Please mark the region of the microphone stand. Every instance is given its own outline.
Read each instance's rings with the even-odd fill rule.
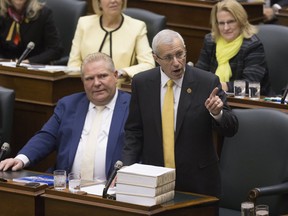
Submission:
[[[110,186],[110,184],[108,185],[105,184],[105,186],[103,190],[102,197],[103,198],[112,200],[116,200],[116,195],[114,194],[108,194],[108,190]]]
[[[122,161],[119,161],[119,160],[115,163],[114,168],[114,169],[108,179],[104,187],[102,195],[102,198],[114,200],[116,200],[116,195],[111,195],[107,193],[109,188],[113,181],[113,180],[115,177],[117,173],[117,172],[123,165]]]
[[[283,95],[281,99],[281,104],[285,104],[288,91],[288,83],[285,88],[284,94]]]

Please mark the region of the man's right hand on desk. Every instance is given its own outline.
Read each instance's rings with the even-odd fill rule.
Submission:
[[[23,162],[19,159],[11,158],[7,158],[9,159],[6,159],[0,162],[0,171],[6,171],[10,169],[10,167],[12,171],[17,171],[23,169],[24,165]]]

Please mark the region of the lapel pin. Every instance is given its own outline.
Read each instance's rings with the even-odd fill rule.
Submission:
[[[192,93],[192,89],[190,88],[188,88],[187,91],[188,94],[191,94]]]

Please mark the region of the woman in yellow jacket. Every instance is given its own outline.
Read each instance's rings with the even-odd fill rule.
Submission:
[[[92,2],[95,15],[90,15],[82,17],[79,20],[73,41],[69,59],[68,66],[76,67],[80,67],[83,59],[90,53],[98,52],[102,52],[112,57],[119,77],[127,78],[128,77],[132,78],[137,73],[155,67],[155,63],[152,55],[152,51],[148,41],[146,24],[139,20],[129,17],[122,13],[123,9],[125,9],[127,4],[127,0],[93,0]]]

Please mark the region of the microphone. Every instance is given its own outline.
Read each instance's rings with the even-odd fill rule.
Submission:
[[[4,160],[8,155],[10,152],[10,145],[6,142],[4,142],[1,148],[0,153],[0,161]]]
[[[107,192],[110,186],[116,175],[118,170],[123,167],[123,162],[119,160],[115,163],[114,168],[106,183],[104,188],[103,191],[102,197],[107,199],[111,199],[115,200],[116,198],[115,196],[107,194]]]
[[[29,42],[25,50],[22,54],[18,60],[16,64],[16,67],[19,67],[21,62],[25,59],[30,52],[34,49],[35,45],[35,43],[33,42]]]

